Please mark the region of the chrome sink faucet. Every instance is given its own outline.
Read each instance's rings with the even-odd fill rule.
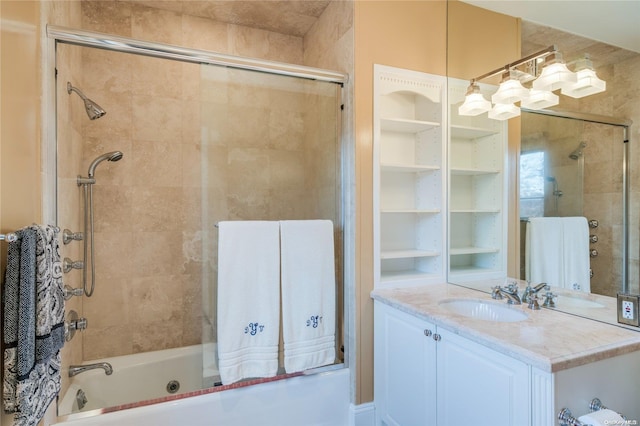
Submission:
[[[111,364],[107,362],[101,362],[97,363],[84,365],[69,365],[69,378],[89,370],[98,369],[100,368],[104,370],[106,375],[112,375],[113,371]]]
[[[544,289],[547,290],[551,289],[547,283],[541,283],[532,288],[529,282],[523,293],[522,298],[522,302],[527,303],[531,303],[533,298],[537,298],[537,293]]]
[[[518,293],[518,287],[516,283],[512,283],[505,287],[497,286],[492,288],[492,298],[499,300],[505,297],[508,299],[507,302],[509,304],[521,304],[522,302]]]

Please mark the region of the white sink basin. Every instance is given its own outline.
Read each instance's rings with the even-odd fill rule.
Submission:
[[[440,302],[439,305],[454,313],[475,319],[498,322],[515,322],[524,320],[528,318],[527,314],[517,309],[511,307],[505,304],[501,304],[473,299],[448,299]]]
[[[606,307],[603,304],[583,298],[570,295],[558,295],[555,301],[556,308],[561,309],[564,307],[583,308],[602,308]]]

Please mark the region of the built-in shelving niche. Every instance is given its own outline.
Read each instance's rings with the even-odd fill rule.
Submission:
[[[442,77],[375,65],[374,133],[374,218],[375,286],[407,285],[431,282],[442,282],[446,277],[446,249],[445,240],[446,218],[446,181],[445,144],[446,136],[445,111],[445,88],[446,80]]]

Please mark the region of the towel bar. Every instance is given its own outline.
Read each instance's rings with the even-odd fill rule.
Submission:
[[[585,424],[574,417],[569,409],[563,408],[558,415],[559,424],[562,426],[586,426]]]
[[[592,412],[602,410],[608,409],[608,407],[604,406],[599,398],[598,399],[597,397],[592,399],[589,405],[589,408]],[[627,420],[626,416],[620,413],[618,413],[623,419]]]
[[[5,240],[9,242],[12,242],[17,240],[17,235],[14,233],[9,233],[5,234],[0,234],[0,241],[4,241]]]

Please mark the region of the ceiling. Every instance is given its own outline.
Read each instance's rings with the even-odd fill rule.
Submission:
[[[520,18],[526,21],[556,29],[640,53],[640,0],[634,0],[467,0],[462,1],[497,12]]]
[[[137,0],[132,0],[132,3],[160,9],[183,13],[188,15],[202,17],[222,22],[262,29],[279,33],[301,37],[306,34],[326,8],[332,0],[282,0],[256,1],[236,0],[222,1],[210,0],[206,1],[198,0],[179,1]]]
[[[640,0],[461,0],[467,3],[508,15],[522,18],[526,22],[541,25],[640,53]],[[218,1],[214,0],[163,1],[153,0],[131,0],[137,4],[212,19],[217,21],[252,27],[300,37],[306,34],[326,8],[332,0],[269,0],[265,1],[237,0]],[[527,29],[523,23],[523,36]]]

